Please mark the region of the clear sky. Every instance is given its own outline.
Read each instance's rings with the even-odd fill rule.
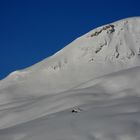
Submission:
[[[51,55],[59,50],[76,38],[84,34],[94,28],[98,26],[118,20],[123,18],[135,16],[140,16],[140,0],[92,0],[31,0],[0,0],[0,79],[4,78],[7,75],[11,72],[15,70],[24,68],[29,66]]]

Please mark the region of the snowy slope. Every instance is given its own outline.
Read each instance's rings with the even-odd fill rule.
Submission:
[[[98,79],[92,80],[71,91],[65,92],[60,94],[60,96],[56,95],[48,98],[50,99],[45,98],[36,100],[36,102],[28,104],[6,109],[5,113],[3,112],[4,117],[2,123],[8,124],[4,127],[0,129],[0,140],[47,140],[87,140],[140,140],[140,92],[140,87],[138,83],[140,83],[140,67],[139,67],[126,70],[104,76]],[[72,109],[78,111],[78,113],[72,113]],[[29,117],[31,116],[32,121],[29,121]],[[40,113],[43,116],[39,116]],[[107,81],[106,83],[103,81]],[[22,122],[24,119],[24,123]],[[115,90],[112,89],[115,88]]]
[[[139,16],[134,18],[129,18],[99,27],[80,37],[52,56],[28,68],[14,72],[4,79],[0,81],[0,140],[71,140],[140,140],[140,108],[140,59],[140,20]]]
[[[31,95],[37,96],[40,95],[45,95],[51,93],[55,93],[59,91],[63,91],[72,88],[77,85],[87,81],[95,77],[102,76],[102,75],[123,69],[139,65],[140,61],[139,62],[140,48],[140,28],[139,26],[140,22],[140,18],[130,18],[100,27],[88,33],[77,39],[60,51],[54,55],[39,63],[31,67],[21,71],[17,71],[12,73],[5,79],[1,83],[1,88],[3,88],[5,92],[12,92],[19,95],[19,90],[22,96]],[[17,87],[13,89],[14,85]],[[30,87],[34,87],[31,89]]]

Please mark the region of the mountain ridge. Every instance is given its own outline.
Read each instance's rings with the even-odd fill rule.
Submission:
[[[80,37],[55,54],[32,66],[22,70],[17,70],[4,79],[0,81],[0,140],[63,140],[140,140],[140,134],[140,86],[139,87],[140,80],[140,17],[138,18],[129,18],[108,24],[97,28]]]
[[[55,85],[57,90],[64,91],[63,87],[65,86],[68,90],[69,86],[71,89],[77,82],[77,86],[82,81],[87,81],[92,78],[100,76],[123,69],[128,68],[135,66],[139,66],[140,62],[139,61],[140,48],[139,46],[140,42],[139,39],[140,29],[138,25],[140,24],[140,18],[129,18],[116,22],[99,27],[91,31],[75,40],[64,48],[58,52],[44,60],[30,67],[23,70],[13,72],[6,78],[2,81],[10,81],[14,82],[18,81],[19,82],[25,80],[30,81],[31,78],[45,86],[49,84],[48,88],[50,92],[55,92]],[[65,82],[61,83],[55,79],[61,79],[62,77]],[[76,81],[73,86],[72,81]],[[51,89],[51,84],[53,86]]]

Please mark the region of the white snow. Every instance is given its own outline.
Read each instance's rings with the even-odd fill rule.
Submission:
[[[17,70],[4,79],[0,81],[0,140],[80,140],[140,140],[140,60],[140,17],[134,17],[115,22],[110,24],[99,27],[80,37],[52,56],[30,67],[23,70]]]

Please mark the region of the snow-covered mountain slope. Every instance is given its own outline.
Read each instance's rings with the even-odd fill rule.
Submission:
[[[51,140],[139,140],[140,136],[138,132],[140,131],[140,85],[140,17],[135,17],[122,20],[97,28],[77,39],[54,55],[28,68],[14,72],[4,79],[0,81],[0,140]]]
[[[140,59],[140,18],[130,18],[100,27],[88,33],[77,39],[60,51],[54,55],[39,63],[31,67],[24,70],[18,71],[12,73],[5,79],[1,83],[0,87],[3,91],[7,93],[9,92],[17,95],[21,94],[21,96],[31,95],[32,96],[45,95],[51,93],[55,93],[59,91],[64,91],[72,88],[77,85],[87,81],[95,77],[101,76],[105,74],[135,66],[140,64],[139,57]]]
[[[1,126],[0,133],[0,139],[3,140],[47,140],[45,139],[54,140],[118,140],[140,140],[140,91],[140,85],[139,87],[140,79],[140,67],[137,67],[101,77],[79,86],[75,89],[69,91],[54,95],[42,98],[43,99],[39,98],[34,101],[30,100],[31,101],[25,100],[19,103],[20,105],[16,103],[5,105],[6,108],[1,109],[0,122]]]

